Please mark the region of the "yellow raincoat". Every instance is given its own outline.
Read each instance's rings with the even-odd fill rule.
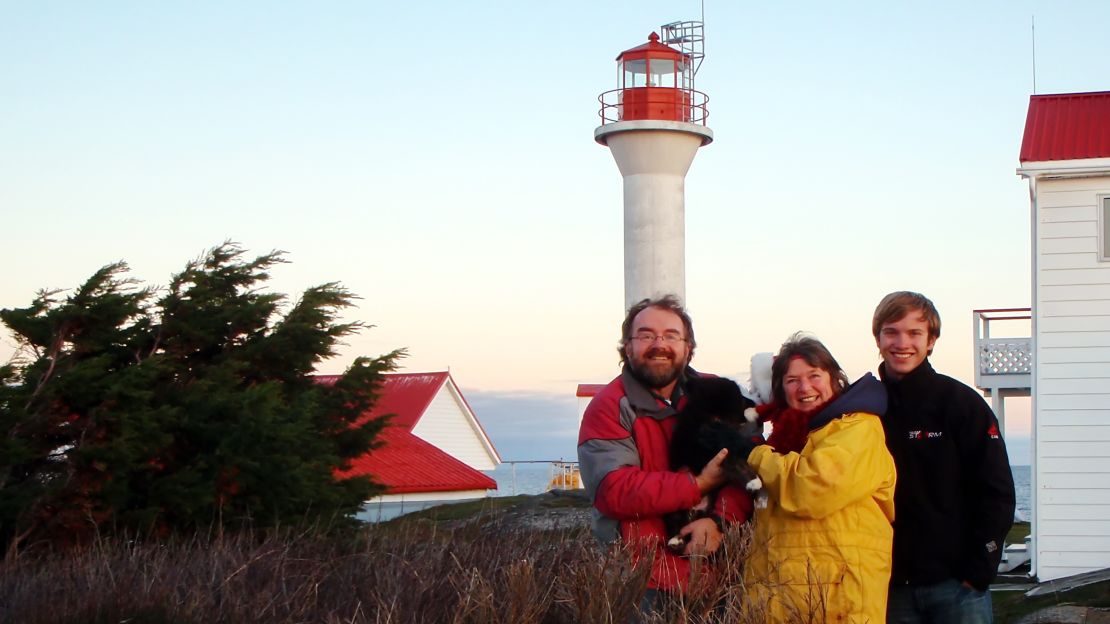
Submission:
[[[754,540],[745,575],[752,606],[767,604],[769,622],[843,622],[881,624],[885,621],[893,535],[895,467],[887,448],[880,418],[872,413],[854,412],[837,417],[810,433],[801,453],[778,454],[766,445],[755,448],[747,461],[762,479],[768,495],[766,508],[756,509],[753,521]],[[878,410],[885,408],[885,390]]]

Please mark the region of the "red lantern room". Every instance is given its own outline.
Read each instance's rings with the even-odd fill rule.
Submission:
[[[705,123],[705,95],[692,90],[693,69],[690,56],[659,42],[659,36],[652,32],[647,43],[623,52],[616,58],[618,65],[618,89],[604,93],[599,98],[602,104],[601,116],[604,123],[639,120],[659,120],[685,122]]]

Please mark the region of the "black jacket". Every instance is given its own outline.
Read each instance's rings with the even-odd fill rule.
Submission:
[[[930,584],[954,578],[984,591],[996,575],[1005,537],[1012,524],[1015,505],[1013,480],[1005,446],[993,413],[980,394],[959,381],[935,372],[927,360],[900,380],[889,379],[882,365],[879,371],[889,395],[889,406],[883,420],[889,449],[897,467],[892,584]]]

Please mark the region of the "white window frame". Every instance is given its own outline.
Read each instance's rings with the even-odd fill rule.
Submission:
[[[1097,195],[1098,247],[1098,260],[1101,262],[1110,262],[1110,193],[1106,193]]]

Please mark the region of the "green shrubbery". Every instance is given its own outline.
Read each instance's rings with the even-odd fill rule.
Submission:
[[[335,282],[308,289],[294,303],[262,290],[273,266],[283,261],[279,251],[248,260],[240,247],[227,242],[191,262],[162,289],[142,286],[129,278],[123,262],[104,267],[71,293],[41,292],[28,308],[0,310],[0,316],[19,346],[15,359],[0,369],[0,547],[10,551],[34,542],[61,546],[87,543],[96,535],[121,534],[163,536],[218,524],[266,527],[320,518],[339,524],[381,489],[365,477],[338,481],[333,474],[344,462],[369,450],[384,421],[355,422],[377,397],[382,372],[391,369],[401,352],[356,360],[335,385],[319,385],[310,376],[316,364],[333,354],[337,341],[359,329],[359,323],[339,323],[338,316],[355,298]]]

